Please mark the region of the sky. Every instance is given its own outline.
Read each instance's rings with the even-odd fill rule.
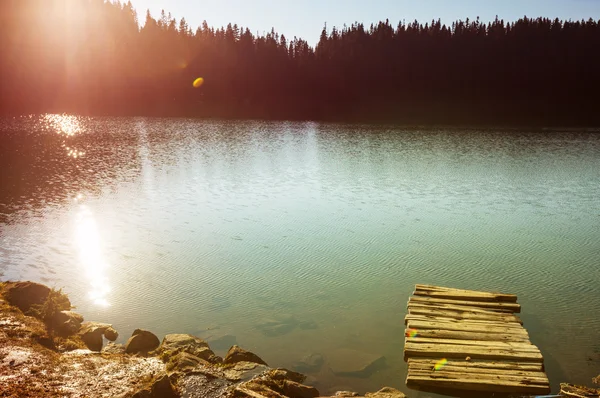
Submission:
[[[350,25],[354,22],[362,22],[367,26],[378,21],[388,19],[395,25],[402,20],[409,22],[416,20],[423,23],[439,18],[444,23],[450,24],[457,19],[474,18],[478,16],[485,22],[493,20],[496,16],[507,21],[514,21],[525,15],[529,17],[545,17],[565,19],[600,19],[600,0],[361,0],[172,0],[130,0],[138,12],[141,24],[148,8],[153,16],[158,19],[163,8],[179,21],[183,16],[194,31],[205,19],[210,26],[218,27],[225,26],[230,22],[249,28],[254,33],[263,34],[273,29],[291,39],[295,36],[307,40],[310,45],[315,45],[326,22],[329,30],[334,26]]]

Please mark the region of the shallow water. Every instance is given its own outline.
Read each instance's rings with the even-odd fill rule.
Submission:
[[[238,344],[257,353],[273,366],[290,367],[305,354],[320,353],[327,363],[309,379],[324,393],[339,389],[373,391],[386,384],[410,392],[404,385],[406,370],[402,357],[405,307],[415,282],[466,288],[518,293],[525,325],[544,355],[548,374],[555,389],[560,381],[589,384],[600,371],[600,283],[600,133],[580,131],[426,130],[364,125],[136,118],[93,118],[47,115],[0,120],[0,270],[3,279],[31,279],[63,288],[86,319],[112,322],[124,339],[136,328],[147,328],[160,336],[178,331],[205,336],[234,335]],[[340,347],[386,356],[387,365],[367,378],[335,377],[327,365]]]

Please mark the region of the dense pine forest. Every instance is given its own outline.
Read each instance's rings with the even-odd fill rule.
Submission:
[[[137,16],[132,5],[102,0],[1,0],[0,5],[0,90],[2,113],[9,114],[64,112],[97,115],[131,115],[381,121],[409,123],[479,124],[600,125],[600,21],[567,21],[525,17],[517,21],[496,20],[489,23],[468,19],[445,25],[438,21],[404,22],[401,15],[389,16],[399,24],[386,20],[370,26],[357,23],[341,27],[325,27],[315,48],[304,40],[275,32],[256,34],[249,28],[232,24],[215,29],[206,23],[194,30],[184,19],[177,21],[164,11],[156,20],[151,15]],[[192,83],[200,76],[205,82],[197,88]]]

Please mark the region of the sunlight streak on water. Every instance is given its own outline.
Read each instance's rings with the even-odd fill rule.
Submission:
[[[102,307],[106,307],[110,305],[107,298],[110,291],[109,281],[106,275],[108,264],[104,261],[101,248],[97,225],[94,216],[88,206],[81,204],[76,217],[75,234],[75,239],[79,254],[80,263],[84,270],[89,282],[90,288],[88,295],[94,304]]]

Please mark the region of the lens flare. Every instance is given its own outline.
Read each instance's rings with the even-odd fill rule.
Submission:
[[[443,358],[436,362],[436,363],[433,368],[435,370],[433,371],[438,371],[444,367],[447,363],[448,362],[446,358]]]
[[[406,334],[406,336],[410,338],[414,338],[418,336],[418,333],[416,329],[407,329]]]
[[[198,77],[198,78],[194,80],[193,85],[194,88],[198,88],[203,85],[204,81],[205,80],[201,77]]]

